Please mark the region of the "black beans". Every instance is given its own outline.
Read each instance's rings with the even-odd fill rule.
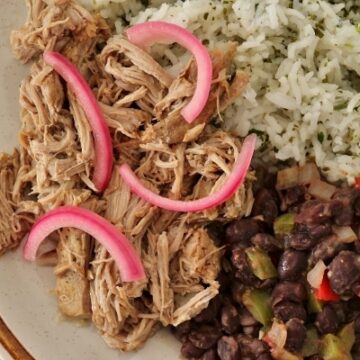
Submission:
[[[228,336],[224,336],[218,341],[217,346],[217,353],[221,360],[236,360],[240,359],[240,349],[238,343],[235,338],[236,337]]]
[[[330,285],[334,292],[340,295],[351,289],[353,285],[359,281],[360,277],[360,255],[350,251],[342,251],[333,259],[329,266],[329,270],[328,274]]]
[[[304,285],[298,282],[294,282],[284,281],[285,282],[278,283],[275,287],[272,293],[272,307],[285,300],[289,301],[301,303],[307,299],[307,291]]]
[[[324,239],[317,245],[314,247],[311,253],[310,257],[309,262],[311,265],[315,265],[319,260],[326,262],[331,259],[339,252],[343,249],[344,249],[345,245],[342,243],[340,243],[335,235],[330,235]]]
[[[250,219],[243,219],[232,222],[226,229],[226,240],[230,243],[234,244],[237,243],[241,243],[247,245],[251,238],[253,236],[260,231],[260,226],[257,220]]]
[[[285,349],[300,358],[306,338],[306,329],[315,328],[319,336],[319,351],[321,350],[322,338],[327,333],[336,334],[345,325],[353,322],[357,340],[351,351],[352,357],[360,360],[360,278],[360,239],[353,243],[341,243],[333,232],[334,226],[350,226],[358,233],[360,225],[360,190],[347,189],[338,191],[330,201],[312,200],[304,187],[297,187],[276,193],[270,185],[256,194],[252,215],[257,218],[240,219],[223,226],[220,222],[212,224],[207,229],[217,244],[226,244],[224,255],[221,259],[221,271],[218,277],[220,285],[219,295],[209,303],[209,306],[193,319],[181,325],[173,331],[183,343],[182,352],[186,358],[208,360],[272,360],[269,346],[259,338],[260,332],[265,330],[263,325],[255,319],[254,315],[263,321],[267,320],[279,321],[286,326],[287,334]],[[323,260],[327,266],[330,287],[342,297],[336,302],[322,302],[322,309],[320,313],[313,312],[308,303],[310,287],[306,280],[306,274],[319,260]],[[254,275],[251,267],[262,266],[262,259],[250,262],[246,252],[249,247],[260,249],[268,255],[277,270],[278,276],[270,279],[261,280]],[[282,202],[282,208],[295,215],[295,225],[286,235],[274,236],[273,220],[281,214],[278,193]],[[262,294],[258,303],[255,296],[250,303],[246,296],[251,293]],[[318,353],[303,360],[324,360]]]
[[[204,352],[205,351],[196,347],[189,341],[185,341],[182,346],[181,349],[181,354],[186,358],[193,358],[197,359],[201,357],[203,354]]]
[[[355,331],[358,335],[360,332],[360,314],[358,314],[355,319],[354,321],[354,325]]]
[[[239,281],[246,285],[251,286],[260,286],[258,285],[262,283],[261,282],[253,273],[247,259],[247,255],[245,253],[243,249],[233,249],[232,252],[231,261],[233,265],[236,269],[235,276]]]
[[[240,319],[238,311],[235,306],[229,304],[229,305],[224,306],[221,311],[221,322],[222,328],[226,333],[231,334],[235,333],[239,328],[240,326]]]
[[[321,238],[329,235],[332,234],[332,228],[331,224],[327,223],[325,224],[323,224],[311,226],[308,227],[308,232],[311,238],[318,240]]]
[[[190,332],[191,330],[191,321],[185,321],[173,329],[173,331],[176,337],[177,338],[181,341],[185,341],[185,340]]]
[[[306,270],[307,264],[307,255],[303,252],[298,251],[294,250],[286,250],[281,256],[278,265],[278,273],[280,280],[296,280],[301,277],[302,273]]]
[[[194,320],[199,323],[205,323],[213,321],[213,320],[217,315],[220,309],[221,305],[220,295],[215,297],[209,303],[208,307],[195,317]]]
[[[215,348],[211,349],[205,352],[200,359],[201,360],[216,360],[218,359],[216,350],[214,349]]]
[[[210,327],[206,326],[199,329],[200,330],[192,331],[187,339],[196,347],[200,349],[206,350],[209,349],[214,346],[217,342],[221,335],[221,333],[218,329],[214,327]]]
[[[281,248],[281,243],[273,236],[269,234],[265,233],[258,233],[251,238],[251,243],[254,245],[259,247],[268,252],[272,252],[279,251]]]
[[[317,314],[315,324],[316,327],[321,334],[333,333],[334,334],[336,333],[339,327],[339,322],[338,317],[335,310],[330,306],[332,305],[325,305],[321,312]]]
[[[299,353],[301,350],[303,346],[306,336],[306,329],[304,325],[303,326],[303,322],[296,318],[290,320],[286,323],[287,331],[287,337],[285,347],[288,350],[293,353]]]
[[[232,299],[233,299],[235,303],[240,304],[242,304],[242,296],[244,292],[245,288],[245,286],[241,283],[237,281],[234,281],[232,285],[231,290]]]
[[[289,208],[299,203],[304,201],[305,193],[305,187],[303,186],[296,186],[282,191],[281,194],[281,211],[285,211]]]
[[[330,207],[328,203],[322,202],[318,200],[311,200],[304,203],[296,217],[295,221],[300,224],[315,225],[326,223],[330,220],[332,215]]]
[[[264,359],[268,358],[264,356],[266,355],[270,355],[269,349],[267,345],[265,343],[258,339],[249,337],[249,336],[240,335],[237,338],[238,343],[240,344],[240,348],[242,357],[240,358],[250,358],[256,360],[260,358]]]
[[[285,247],[288,248],[292,248],[296,250],[302,251],[303,250],[308,250],[312,248],[317,244],[318,240],[318,239],[312,237],[306,232],[296,232],[285,236]]]
[[[253,207],[252,214],[253,216],[262,215],[266,223],[272,224],[278,215],[279,214],[278,201],[276,194],[273,192],[263,188],[257,193]]]
[[[284,322],[286,322],[290,320],[291,319],[296,318],[305,322],[307,317],[306,311],[303,305],[294,302],[288,301],[284,301],[279,303],[275,306],[273,306],[273,311],[276,318]]]
[[[333,216],[333,220],[336,225],[342,226],[346,226],[350,225],[353,221],[354,212],[350,205],[347,205],[338,200],[333,200],[331,203],[331,211]]]

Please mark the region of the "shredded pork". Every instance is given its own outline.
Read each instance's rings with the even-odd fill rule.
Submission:
[[[156,193],[176,199],[191,200],[206,196],[220,189],[229,173],[241,147],[240,139],[215,127],[212,120],[243,91],[249,78],[244,72],[230,74],[234,45],[229,43],[226,52],[215,49],[211,52],[214,68],[213,81],[209,100],[203,112],[193,124],[186,124],[179,112],[192,96],[196,80],[196,64],[192,59],[175,79],[148,53],[119,36],[110,39],[110,27],[100,18],[91,14],[71,0],[28,0],[29,16],[25,25],[13,33],[11,39],[14,55],[22,62],[34,60],[29,76],[22,83],[20,93],[21,117],[21,151],[0,157],[0,174],[3,180],[0,186],[0,204],[4,216],[1,221],[0,254],[17,245],[35,218],[46,211],[64,205],[84,206],[104,216],[129,238],[142,259],[147,277],[141,282],[123,283],[116,265],[104,247],[85,234],[73,229],[65,229],[53,235],[52,240],[57,243],[56,274],[56,291],[60,311],[70,317],[90,318],[109,346],[125,351],[137,349],[161,326],[177,325],[197,315],[218,292],[219,285],[216,280],[220,267],[221,250],[216,247],[207,233],[206,226],[209,221],[225,221],[249,214],[253,201],[251,186],[254,177],[251,173],[232,199],[215,209],[193,214],[178,214],[158,209],[138,198],[123,184],[115,168],[108,189],[100,196],[95,194],[91,178],[94,155],[92,134],[84,113],[77,101],[76,96],[40,57],[44,50],[61,51],[80,68],[97,97],[111,132],[116,164],[128,163],[144,183]]]

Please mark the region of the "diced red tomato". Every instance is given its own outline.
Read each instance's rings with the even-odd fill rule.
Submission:
[[[354,184],[355,188],[360,188],[360,176],[359,176],[355,178],[355,186]]]
[[[324,301],[338,301],[341,297],[333,291],[330,285],[329,278],[328,280],[327,272],[325,272],[324,275],[322,282],[319,288],[315,291],[314,296],[315,294],[316,299]]]

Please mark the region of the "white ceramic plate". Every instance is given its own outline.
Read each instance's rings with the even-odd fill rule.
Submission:
[[[34,264],[24,263],[19,250],[0,258],[0,316],[14,335],[35,360],[111,360],[115,359],[134,360],[146,359],[151,360],[170,360],[179,358],[179,345],[169,332],[163,330],[147,343],[145,347],[136,353],[125,354],[109,349],[93,326],[81,325],[77,323],[60,320],[57,310],[56,298],[51,294],[55,284],[52,269],[36,267]],[[1,4],[0,11],[0,151],[12,151],[13,147],[17,145],[17,133],[19,126],[18,88],[21,80],[27,73],[27,68],[19,64],[12,58],[8,39],[11,30],[19,26],[24,22],[26,15],[25,0],[0,0]],[[0,360],[7,360],[11,358],[0,344]],[[25,360],[25,355],[16,356],[14,352],[14,358]]]

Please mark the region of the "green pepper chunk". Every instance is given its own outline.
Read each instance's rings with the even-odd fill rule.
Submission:
[[[356,340],[355,333],[354,322],[351,322],[343,327],[337,334],[340,339],[344,345],[347,351],[350,352]]]
[[[321,354],[324,360],[352,360],[352,358],[350,354],[347,350],[345,345],[342,340],[338,337],[332,334],[327,334],[322,338],[322,343],[320,348],[321,350]]]
[[[317,331],[314,327],[312,327],[308,329],[307,328],[305,341],[302,350],[302,356],[305,357],[309,357],[318,353],[319,347],[319,337]]]
[[[316,299],[313,292],[309,292],[308,300],[307,304],[307,308],[309,313],[318,313],[322,311],[322,303],[320,300]]]
[[[273,315],[271,307],[271,297],[270,293],[264,290],[260,289],[254,289],[252,290],[246,290],[242,298],[244,304],[248,311],[252,314],[255,319],[265,326],[270,325]]]
[[[290,234],[293,230],[295,225],[295,215],[291,213],[286,213],[288,214],[284,214],[277,218],[274,222],[273,229],[274,227],[274,234],[279,237]]]
[[[273,264],[271,259],[267,253],[261,249],[255,247],[251,247],[246,249],[246,253],[248,257],[251,268],[253,272],[259,279],[264,280],[271,278],[277,277],[277,270]]]

